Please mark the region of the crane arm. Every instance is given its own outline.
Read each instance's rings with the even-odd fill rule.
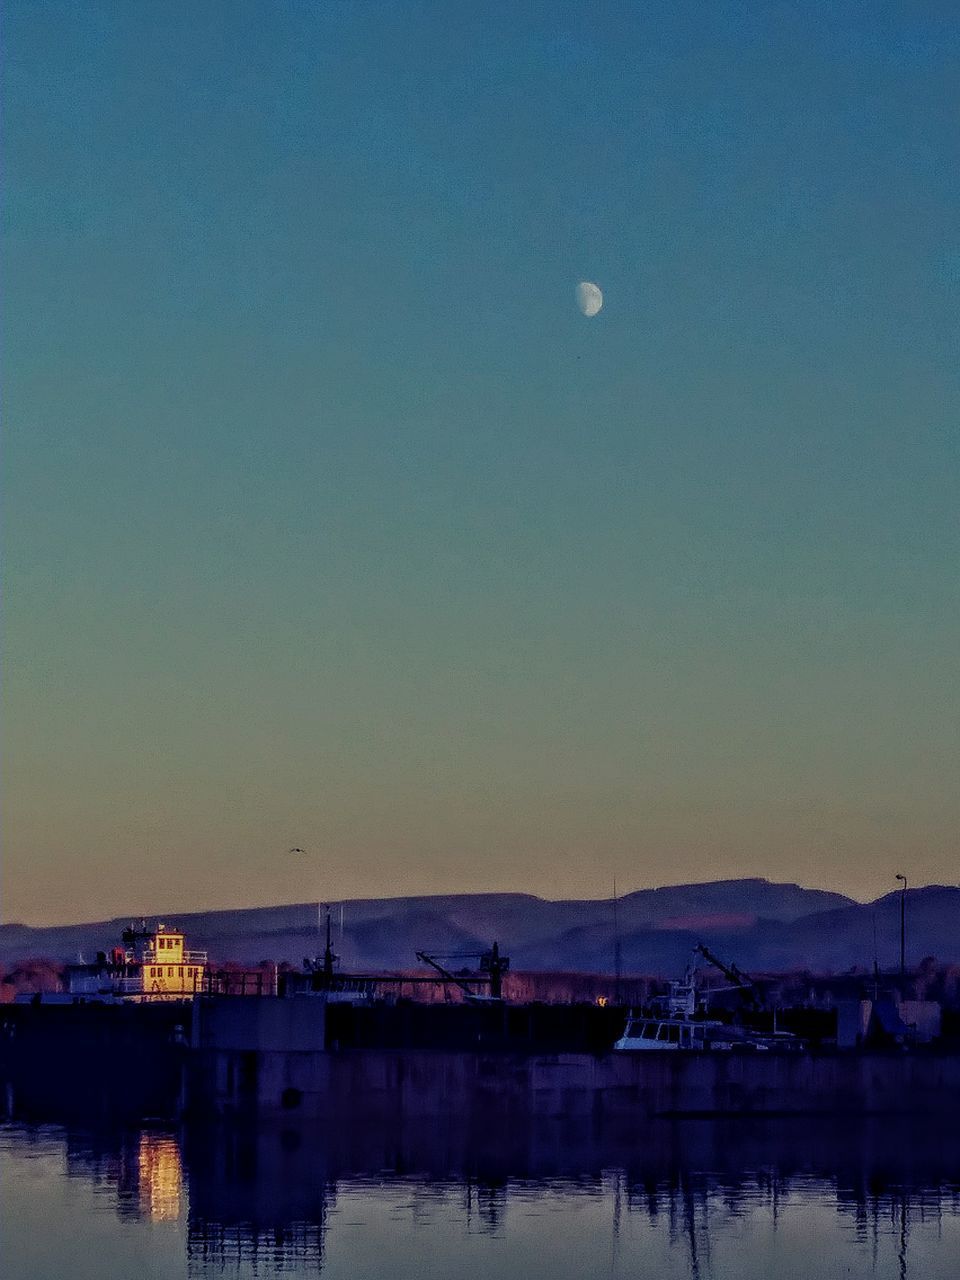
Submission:
[[[440,959],[465,958],[458,956],[444,956],[440,957],[419,951],[415,954],[419,960],[436,970],[444,979],[457,985],[463,992],[466,997],[473,998],[475,994],[467,983],[472,982],[482,982],[486,979],[466,979],[454,974],[441,963]]]
[[[745,991],[752,990],[754,986],[753,982],[740,971],[735,964],[727,964],[714,954],[703,943],[698,943],[693,949],[737,987]]]

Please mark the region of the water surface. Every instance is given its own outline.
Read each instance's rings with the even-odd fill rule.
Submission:
[[[0,1239],[6,1280],[109,1280],[113,1277],[327,1276],[331,1280],[474,1277],[564,1280],[589,1276],[656,1277],[660,1280],[745,1280],[878,1277],[953,1280],[960,1271],[960,1149],[955,1134],[874,1120],[853,1126],[792,1121],[745,1124],[699,1121],[641,1126],[630,1132],[544,1122],[495,1131],[445,1122],[415,1126],[366,1126],[346,1120],[336,1129],[275,1127],[217,1133],[155,1129],[99,1133],[12,1124],[0,1127]]]

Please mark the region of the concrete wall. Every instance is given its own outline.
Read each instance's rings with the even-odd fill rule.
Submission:
[[[899,1006],[899,1015],[919,1043],[928,1043],[941,1035],[942,1012],[940,1002],[921,1000],[903,1000]]]
[[[495,1115],[509,1124],[512,1117],[621,1117],[633,1119],[665,1115],[872,1114],[928,1115],[935,1122],[960,1119],[960,1055],[927,1051],[878,1053],[756,1054],[662,1052],[606,1055],[361,1049],[324,1052],[324,1002],[315,996],[284,999],[220,999],[196,1001],[189,1050],[184,1045],[186,1006],[9,1006],[0,1022],[0,1083],[24,1111],[89,1115],[112,1109],[133,1116],[173,1116],[179,1106],[200,1115],[239,1114],[301,1118],[401,1116],[412,1120],[456,1116],[481,1124]]]
[[[272,1052],[323,1052],[325,1045],[325,1001],[319,996],[304,995],[291,997],[231,998],[198,999],[193,1006],[191,1045],[195,1049],[214,1048],[221,1050]]]
[[[187,1111],[202,1114],[254,1114],[261,1111],[306,1110],[318,1115],[322,1099],[328,1098],[325,1044],[325,1000],[315,995],[287,997],[201,999],[194,1003],[191,1036],[191,1052],[186,1071],[184,1102]]]
[[[8,1111],[24,1117],[85,1122],[108,1116],[116,1120],[135,1121],[143,1117],[174,1117],[179,1107],[190,1010],[188,1005],[159,1002],[150,1004],[6,1005],[0,1017],[0,1081]]]
[[[930,1054],[813,1054],[654,1053],[597,1058],[584,1055],[525,1056],[365,1050],[337,1053],[261,1051],[255,1054],[207,1049],[196,1059],[195,1097],[207,1112],[291,1113],[306,1117],[385,1114],[427,1118],[452,1112],[480,1115],[609,1116],[816,1114],[960,1114],[960,1057]]]

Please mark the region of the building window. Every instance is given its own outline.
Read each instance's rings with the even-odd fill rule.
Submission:
[[[178,976],[182,979],[184,975],[183,967],[181,965],[178,970]]]
[[[168,977],[174,977],[174,970],[173,966],[169,966],[167,971]]]

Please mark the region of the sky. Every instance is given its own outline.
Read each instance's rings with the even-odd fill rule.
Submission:
[[[960,864],[960,569],[957,320],[960,291],[960,25],[954,3],[694,1],[683,3],[450,0],[109,3],[7,0],[4,24],[4,612],[3,919],[53,923],[112,915],[369,895],[494,890],[591,897],[657,884],[759,874],[869,897],[911,882],[956,883]],[[585,318],[574,293],[584,279],[604,290],[603,311]]]

